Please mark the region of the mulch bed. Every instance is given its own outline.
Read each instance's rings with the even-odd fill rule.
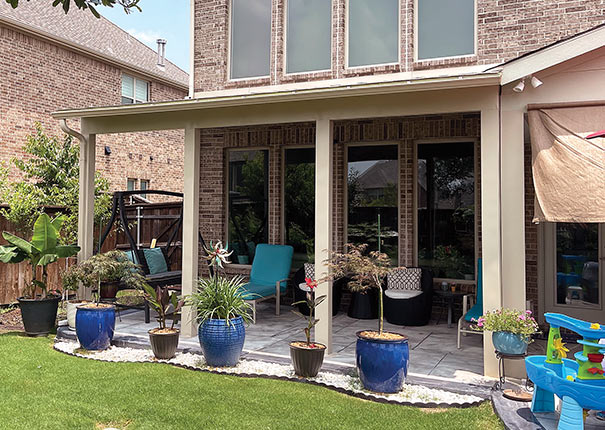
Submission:
[[[10,311],[6,312],[0,314],[0,332],[5,331],[14,331],[16,330],[20,331],[24,330],[22,322],[20,309],[17,308]]]

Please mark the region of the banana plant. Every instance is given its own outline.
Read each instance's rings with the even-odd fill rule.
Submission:
[[[184,304],[184,300],[179,300],[176,291],[169,291],[165,288],[159,287],[154,288],[146,284],[143,287],[143,291],[145,298],[153,309],[158,313],[157,322],[158,320],[160,330],[166,329],[166,318],[167,320],[169,305],[173,306],[173,313],[172,323],[170,329],[174,329],[176,317]]]
[[[0,246],[0,262],[16,264],[28,260],[32,270],[32,282],[28,284],[24,294],[26,298],[36,298],[36,291],[39,287],[42,292],[42,298],[46,298],[48,289],[47,282],[47,266],[61,258],[65,258],[73,256],[79,252],[80,248],[74,245],[59,245],[58,241],[61,228],[65,217],[59,216],[51,220],[47,214],[43,213],[36,220],[31,242],[5,231],[1,234],[9,244],[5,246]],[[42,267],[42,279],[38,278],[38,267]]]

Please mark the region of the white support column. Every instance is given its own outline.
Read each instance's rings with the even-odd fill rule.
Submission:
[[[80,139],[79,170],[79,199],[78,222],[78,244],[81,248],[77,258],[79,262],[86,260],[93,255],[94,239],[94,182],[95,172],[96,134],[86,134],[84,127],[82,127],[82,133],[83,139]],[[86,299],[90,299],[91,294],[90,290],[81,286],[78,292],[78,296]]]
[[[198,241],[199,229],[199,194],[200,172],[200,143],[198,130],[189,126],[185,131],[184,156],[184,188],[182,258],[182,294],[186,296],[194,292],[197,284],[199,259],[199,245]],[[181,322],[181,336],[186,337],[196,336],[195,312],[189,307],[183,307]]]
[[[501,207],[500,194],[501,188],[500,167],[500,123],[497,100],[495,96],[494,103],[481,110],[481,208],[482,242],[483,282],[483,295],[484,311],[502,307],[502,269],[501,246]],[[484,337],[484,375],[489,376],[498,376],[497,361],[494,354],[494,349],[491,339],[491,333],[487,333]]]
[[[315,278],[320,279],[328,274],[328,268],[325,262],[332,250],[332,223],[333,163],[333,129],[331,121],[323,119],[316,122],[315,200]],[[316,308],[316,317],[320,320],[315,329],[315,340],[326,345],[328,354],[332,353],[332,282],[324,282],[317,287],[316,296],[326,295],[326,300]]]

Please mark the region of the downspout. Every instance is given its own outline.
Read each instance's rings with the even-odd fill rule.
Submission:
[[[87,139],[79,132],[70,128],[67,124],[66,119],[61,119],[60,122],[60,127],[62,131],[63,131],[70,136],[75,137],[80,141],[83,146],[87,144]]]
[[[500,266],[499,275],[499,279],[501,288],[500,291],[500,302],[501,308],[503,303],[503,275],[502,271],[503,265],[503,239],[502,218],[503,214],[502,203],[502,192],[503,180],[502,176],[503,170],[502,166],[503,158],[503,149],[502,126],[502,84],[499,85],[498,104],[498,158],[499,156],[498,167],[499,171],[498,173],[499,183],[498,190],[499,206],[498,204],[499,212],[499,223],[498,227],[499,231],[499,268]]]

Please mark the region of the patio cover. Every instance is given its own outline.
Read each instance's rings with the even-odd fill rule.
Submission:
[[[605,103],[597,105],[546,107],[528,106],[532,153],[532,167],[536,199],[534,221],[563,222],[577,223],[581,222],[600,223],[605,222],[605,137],[587,139],[587,136],[597,131],[605,129]]]

